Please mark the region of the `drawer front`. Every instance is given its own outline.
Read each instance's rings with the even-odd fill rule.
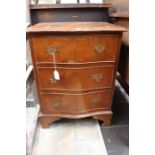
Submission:
[[[116,59],[118,43],[118,36],[112,35],[107,35],[103,36],[88,36],[68,37],[36,37],[32,39],[33,43],[34,54],[36,63],[49,63],[53,62],[53,58],[52,53],[56,54],[55,55],[56,61],[58,63],[84,63],[98,61],[110,61],[114,62]]]
[[[69,68],[57,67],[60,77],[60,80],[56,81],[54,80],[53,73],[54,69],[52,67],[44,68],[46,67],[41,67],[37,68],[37,73],[39,85],[40,90],[66,90],[75,91],[91,89],[110,88],[111,88],[112,84],[113,76],[114,69],[113,66],[97,66],[93,67],[89,67],[73,68]]]
[[[100,92],[95,92],[80,94],[55,94],[57,93],[49,94],[41,94],[41,107],[43,112],[55,112],[59,113],[63,112],[72,113],[80,113],[92,111],[97,110],[106,110],[110,104],[111,98],[112,93],[109,91],[102,91],[104,92],[98,91]]]

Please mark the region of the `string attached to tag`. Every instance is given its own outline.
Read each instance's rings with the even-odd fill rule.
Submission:
[[[53,57],[54,68],[53,77],[54,75],[54,80],[60,80],[60,76],[58,70],[57,72],[56,66],[55,55],[56,54],[52,53]]]

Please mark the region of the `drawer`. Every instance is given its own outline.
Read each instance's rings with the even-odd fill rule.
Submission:
[[[40,90],[66,90],[75,91],[91,89],[111,88],[112,86],[113,75],[114,71],[114,67],[111,65],[107,66],[103,66],[87,67],[76,68],[72,67],[71,68],[67,67],[57,67],[60,77],[60,80],[56,81],[54,80],[53,73],[54,70],[53,67],[41,67],[37,68],[37,74],[39,85]]]
[[[69,113],[78,113],[89,112],[97,110],[104,110],[108,109],[108,105],[110,105],[112,95],[111,91],[95,91],[97,92],[92,92],[80,94],[65,94],[59,93],[43,94],[39,95],[41,96],[41,110],[44,112],[55,112],[60,113],[64,112]]]
[[[32,39],[34,52],[34,55],[36,63],[49,63],[53,62],[53,58],[52,53],[56,54],[55,55],[56,61],[58,63],[84,63],[98,61],[110,61],[114,62],[116,59],[117,52],[119,40],[119,37],[116,35],[104,35],[102,36],[89,36],[59,37],[36,37]]]

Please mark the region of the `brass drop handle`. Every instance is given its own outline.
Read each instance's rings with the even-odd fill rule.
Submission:
[[[47,52],[51,55],[56,53],[57,52],[57,48],[54,46],[51,46],[47,47]]]
[[[51,78],[50,79],[51,82],[55,82],[56,80],[60,80],[60,76],[59,73],[56,68],[56,62],[55,53],[57,52],[57,48],[54,46],[49,46],[48,48],[47,46],[47,51],[51,56],[52,54],[53,59],[54,71],[53,70],[54,80]]]
[[[103,74],[99,73],[100,74],[94,74],[92,75],[92,79],[96,81],[97,82],[101,82],[99,81],[103,79]]]
[[[59,99],[53,99],[51,102],[53,106],[57,106],[61,104],[61,100]]]
[[[101,101],[101,98],[99,97],[97,97],[91,100],[92,105],[93,104],[95,104]]]
[[[104,44],[99,44],[95,46],[95,50],[97,53],[101,53],[105,51],[106,48]]]

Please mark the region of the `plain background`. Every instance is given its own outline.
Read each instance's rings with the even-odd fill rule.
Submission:
[[[0,91],[0,143],[0,154],[11,155],[26,155],[26,84],[25,80],[26,76],[26,0],[13,0],[11,1],[1,1],[0,6],[0,20],[1,18],[0,27]],[[155,154],[154,144],[155,136],[155,60],[155,24],[154,1],[148,0],[134,1],[136,0],[130,0],[130,76],[130,146],[130,155],[150,155]]]

